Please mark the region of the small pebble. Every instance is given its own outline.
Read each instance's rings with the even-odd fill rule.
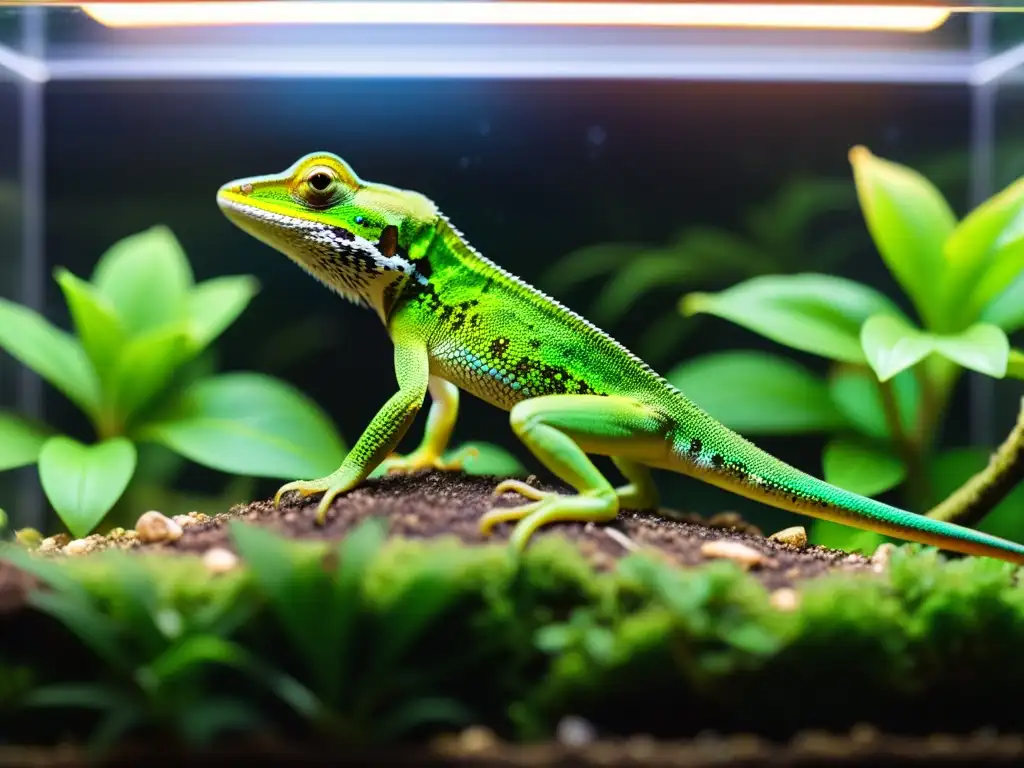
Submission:
[[[896,549],[895,545],[890,542],[886,542],[879,545],[871,557],[871,561],[872,569],[876,572],[883,572],[887,567],[892,556]]]
[[[593,726],[585,719],[575,716],[566,716],[559,721],[556,730],[556,738],[562,744],[569,747],[581,747],[591,743],[596,739],[596,732]]]
[[[171,519],[180,526],[184,528],[197,522],[191,517],[187,515],[174,515]]]
[[[84,539],[77,539],[71,541],[61,549],[66,555],[79,555],[84,554],[92,550],[92,547],[90,542]]]
[[[239,559],[234,553],[227,549],[222,547],[214,547],[205,552],[203,556],[203,562],[208,571],[215,574],[219,574],[227,572],[233,569],[238,565]]]
[[[141,516],[136,524],[136,530],[140,539],[144,542],[151,543],[177,540],[182,536],[183,530],[180,524],[156,511],[149,511]]]
[[[474,753],[486,751],[497,744],[497,740],[494,734],[491,730],[481,726],[472,726],[462,731],[458,738],[458,745],[463,753]]]
[[[64,533],[60,533],[53,536],[43,539],[39,546],[39,551],[43,552],[61,549],[71,541],[70,536]]]
[[[799,606],[799,596],[797,592],[790,588],[781,588],[772,592],[770,596],[770,604],[779,611],[793,611]]]
[[[772,540],[798,548],[805,548],[808,544],[808,538],[806,530],[803,526],[793,526],[771,534],[768,538]]]
[[[775,566],[774,562],[755,549],[739,542],[724,540],[715,540],[704,543],[701,548],[701,553],[704,557],[729,559],[738,562],[746,567],[763,566]]]

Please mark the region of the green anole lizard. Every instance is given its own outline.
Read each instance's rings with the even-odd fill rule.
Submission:
[[[574,494],[546,493],[516,479],[503,480],[494,490],[495,497],[511,491],[525,498],[526,504],[491,509],[479,521],[485,535],[499,523],[514,522],[512,546],[521,550],[539,527],[557,521],[611,521],[621,508],[656,508],[658,499],[649,468],[679,472],[776,507],[962,553],[981,554],[1024,564],[1024,546],[977,531],[928,518],[840,489],[780,461],[713,419],[623,346],[583,318],[479,254],[429,199],[419,193],[361,180],[342,159],[326,152],[304,156],[283,173],[230,181],[218,191],[218,203],[226,216],[243,230],[282,253],[338,294],[377,313],[392,340],[398,389],[381,408],[335,472],[321,479],[290,482],[277,490],[275,505],[290,490],[305,496],[323,492],[316,518],[322,522],[334,498],[358,486],[381,464],[389,471],[459,468],[460,459],[443,459],[457,415],[460,388],[510,413],[511,428],[548,470],[578,491]],[[405,457],[392,454],[430,392],[431,400],[424,437],[416,449]],[[627,481],[617,488],[595,467],[587,454],[609,456]]]

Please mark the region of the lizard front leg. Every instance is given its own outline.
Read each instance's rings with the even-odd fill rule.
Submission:
[[[277,507],[282,496],[289,491],[297,491],[303,496],[324,492],[317,513],[317,521],[322,523],[334,498],[360,484],[390,454],[406,432],[421,406],[426,394],[429,375],[429,362],[425,344],[419,339],[398,336],[395,340],[395,353],[394,362],[399,389],[378,412],[336,471],[326,477],[310,481],[298,481],[286,484],[277,491],[274,502]]]
[[[478,452],[472,447],[460,451],[454,456],[444,458],[458,414],[459,398],[459,390],[455,385],[437,376],[429,376],[428,388],[431,398],[431,404],[422,441],[416,449],[406,456],[392,455],[383,462],[380,469],[386,472],[413,472],[423,469],[456,470],[461,469],[465,460]]]
[[[513,430],[547,468],[579,492],[575,495],[540,492],[518,481],[506,481],[496,486],[495,496],[511,490],[535,500],[517,507],[493,509],[481,518],[480,529],[486,535],[500,522],[518,522],[511,537],[513,547],[522,550],[534,532],[543,525],[556,521],[605,522],[615,519],[622,502],[651,504],[656,498],[649,476],[642,467],[648,460],[656,463],[669,453],[671,421],[658,411],[632,398],[583,395],[550,395],[524,401],[513,407],[510,418]],[[618,457],[617,464],[630,482],[627,486],[616,490],[587,457],[588,452]]]

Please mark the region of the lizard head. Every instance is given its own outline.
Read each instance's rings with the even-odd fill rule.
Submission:
[[[420,194],[362,181],[344,160],[330,153],[313,153],[302,158],[282,173],[239,179],[222,186],[217,195],[218,206],[234,224],[257,239],[283,253],[330,288],[354,302],[368,306],[385,316],[397,290],[415,272],[409,249],[438,216],[434,205]]]

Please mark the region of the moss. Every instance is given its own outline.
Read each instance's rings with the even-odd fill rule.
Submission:
[[[51,562],[19,551],[10,557],[48,583],[52,592],[34,592],[33,610],[6,619],[0,628],[0,661],[38,691],[88,682],[92,696],[122,703],[137,714],[128,730],[155,730],[191,744],[273,724],[282,735],[349,742],[415,740],[471,722],[484,723],[508,738],[535,739],[550,736],[559,720],[570,713],[591,719],[602,731],[683,737],[709,728],[782,736],[807,727],[846,728],[860,720],[905,732],[937,727],[966,732],[983,725],[1014,725],[1016,717],[998,704],[1024,685],[1016,650],[1024,646],[1024,590],[1016,582],[1013,567],[970,557],[952,562],[918,546],[897,550],[886,572],[871,576],[838,573],[805,583],[795,610],[778,610],[755,578],[730,562],[682,569],[644,555],[633,555],[608,572],[595,572],[568,540],[542,539],[521,560],[501,546],[465,547],[454,540],[384,540],[371,526],[351,533],[341,544],[297,543],[246,527],[234,532],[248,567],[211,578],[198,558],[114,553]],[[46,743],[65,735],[69,722],[83,736],[103,726],[109,712],[72,721],[21,712],[33,727],[16,732]],[[15,643],[9,630],[43,612],[54,618],[43,642]],[[216,710],[237,714],[223,723],[208,722]],[[65,709],[82,709],[82,701],[51,699]]]

